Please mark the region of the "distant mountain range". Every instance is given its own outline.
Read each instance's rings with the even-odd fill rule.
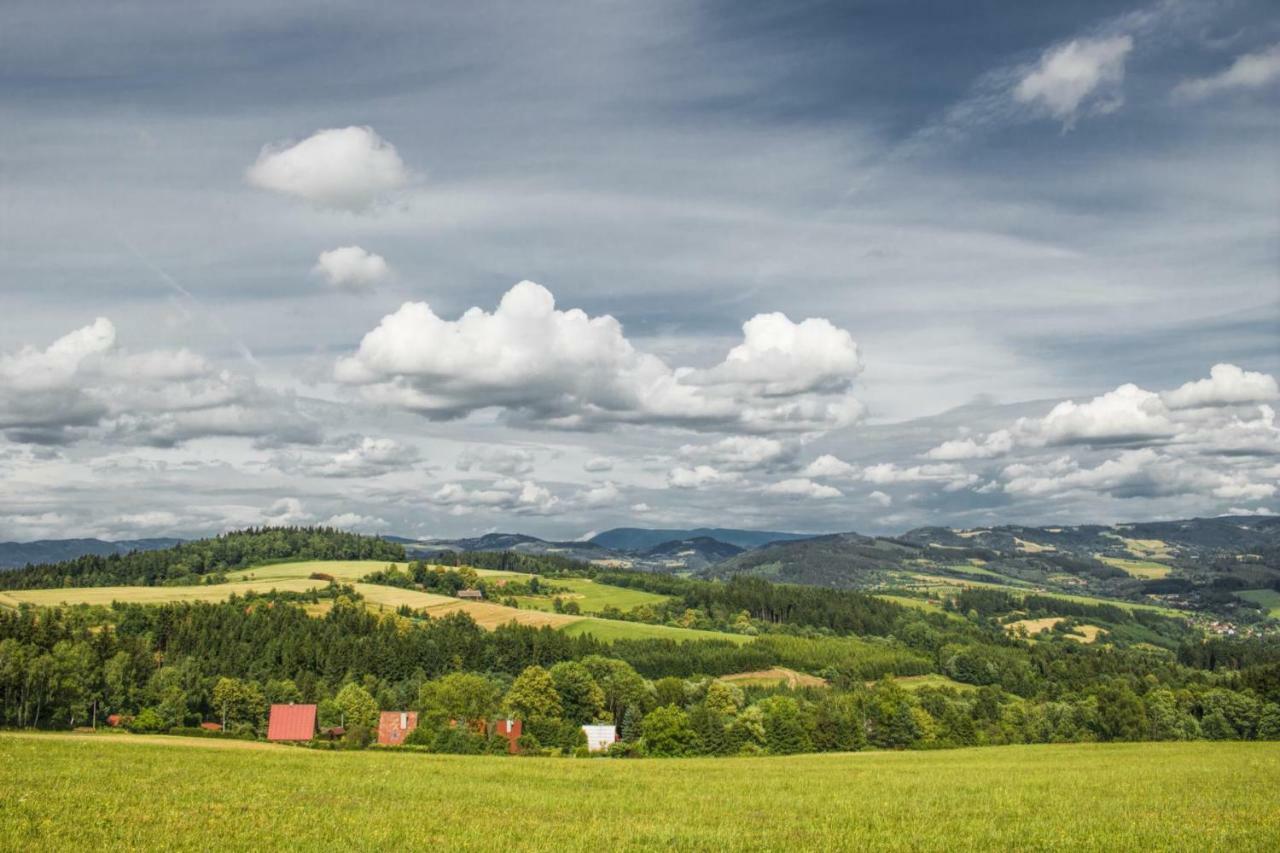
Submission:
[[[185,540],[174,538],[151,538],[117,541],[109,541],[93,538],[42,540],[27,542],[0,542],[0,569],[22,567],[28,564],[51,563],[64,561],[87,555],[108,555],[114,553],[126,553],[136,550],[157,550],[171,547]]]

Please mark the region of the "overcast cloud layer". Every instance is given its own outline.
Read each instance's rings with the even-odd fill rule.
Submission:
[[[166,3],[52,5],[16,0],[0,15],[0,539],[197,535],[255,523],[316,523],[426,537],[507,529],[566,539],[618,524],[889,532],[925,524],[1056,523],[1280,512],[1280,19],[1265,2],[1011,4],[980,16],[963,6],[830,2],[788,8],[766,3],[326,4],[322,13],[256,2],[181,9]]]

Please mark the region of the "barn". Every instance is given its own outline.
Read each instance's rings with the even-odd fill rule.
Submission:
[[[313,704],[273,704],[270,709],[267,738],[270,741],[295,741],[312,740],[316,730],[316,716],[317,706]]]
[[[377,740],[380,745],[398,746],[404,744],[406,736],[418,726],[418,713],[410,711],[382,711],[379,720]]]
[[[588,751],[594,752],[607,750],[617,739],[617,731],[615,726],[609,725],[585,725],[581,727],[586,735]]]

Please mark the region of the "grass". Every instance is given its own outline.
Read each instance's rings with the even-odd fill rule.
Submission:
[[[1058,623],[1063,621],[1064,617],[1046,617],[1038,619],[1024,619],[1005,624],[1005,630],[1015,635],[1019,627],[1024,628],[1028,637],[1033,639],[1038,635],[1045,632],[1051,632]],[[1096,642],[1103,630],[1099,627],[1092,625],[1075,625],[1065,637],[1087,644]]]
[[[1167,565],[1143,559],[1129,559],[1098,555],[1097,559],[1107,564],[1120,569],[1132,576],[1144,579],[1161,579],[1167,577],[1172,569]]]
[[[691,640],[726,640],[740,645],[752,641],[753,637],[746,635],[626,621],[602,619],[591,617],[582,618],[569,616],[571,622],[564,627],[565,632],[574,636],[591,634],[599,640],[606,642],[622,639],[665,639],[679,642]],[[529,614],[539,611],[521,611]]]
[[[55,588],[48,589],[16,590],[0,593],[0,601],[10,606],[27,603],[39,606],[56,606],[66,604],[89,604],[108,605],[115,601],[142,603],[159,603],[193,601],[221,601],[233,594],[243,595],[248,592],[288,591],[303,592],[326,584],[322,581],[313,581],[302,578],[269,579],[210,585],[157,587],[139,586]]]
[[[941,674],[924,674],[912,676],[896,676],[892,678],[895,683],[909,691],[914,691],[925,687],[938,688],[946,687],[961,691],[969,691],[978,690],[976,686],[959,682]],[[869,686],[877,682],[868,682]]]
[[[827,685],[826,680],[822,678],[783,667],[775,667],[770,669],[730,674],[718,677],[722,681],[743,686],[759,686],[770,687],[784,685],[793,689],[800,687],[822,687]]]
[[[602,584],[586,578],[549,578],[545,581],[553,586],[567,588],[570,592],[557,594],[563,599],[575,601],[584,613],[597,613],[610,606],[626,611],[642,605],[658,605],[666,602],[669,597],[640,590]],[[517,600],[522,608],[526,607],[542,610],[552,610],[554,596],[518,596]]]
[[[1259,604],[1268,610],[1270,618],[1280,618],[1280,591],[1270,589],[1243,590],[1236,594],[1241,598]]]
[[[874,597],[909,607],[932,613],[938,613],[945,612],[941,605],[929,600],[902,595],[874,593]]]
[[[0,735],[0,850],[110,849],[238,849],[687,850],[1273,850],[1280,846],[1280,744],[1207,742],[998,747],[934,752],[835,754],[790,757],[627,761],[434,756],[377,752],[316,752],[297,748],[231,749],[216,741],[98,736]]]

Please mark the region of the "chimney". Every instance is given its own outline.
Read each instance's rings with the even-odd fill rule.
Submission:
[[[408,716],[407,712],[401,712],[400,717],[400,727],[402,731],[407,729],[407,720]]]

